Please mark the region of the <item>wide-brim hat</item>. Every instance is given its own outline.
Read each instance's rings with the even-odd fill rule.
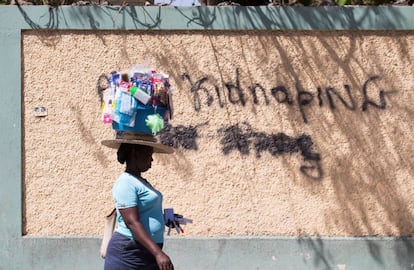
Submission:
[[[161,153],[170,154],[174,152],[174,149],[157,141],[157,138],[149,134],[141,134],[129,132],[121,131],[116,131],[115,139],[108,140],[104,140],[100,143],[103,145],[111,148],[118,149],[122,143],[133,144],[143,145],[152,147],[154,149],[154,153]]]

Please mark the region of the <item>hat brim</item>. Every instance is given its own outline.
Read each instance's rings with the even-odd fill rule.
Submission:
[[[100,143],[103,145],[117,150],[122,143],[133,144],[143,145],[152,147],[154,149],[154,153],[160,153],[169,154],[174,153],[174,149],[171,147],[156,142],[152,142],[141,140],[120,139],[115,139],[111,140],[104,140]]]

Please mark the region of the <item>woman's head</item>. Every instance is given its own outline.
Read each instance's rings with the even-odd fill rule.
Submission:
[[[127,169],[129,169],[138,172],[144,172],[151,168],[151,164],[153,160],[152,155],[154,151],[152,147],[144,145],[134,144],[129,144],[123,143],[118,147],[117,157],[118,161],[122,164],[126,163]]]

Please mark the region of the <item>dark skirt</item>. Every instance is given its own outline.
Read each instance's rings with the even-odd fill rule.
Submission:
[[[105,261],[104,270],[159,270],[155,258],[146,248],[137,241],[135,239],[131,239],[116,232],[115,232],[112,237],[108,245]],[[162,248],[162,244],[158,244],[161,248]]]

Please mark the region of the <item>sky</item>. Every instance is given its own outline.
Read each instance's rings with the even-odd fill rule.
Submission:
[[[191,6],[196,5],[196,6],[200,5],[200,4],[198,0],[154,0],[154,4],[163,3],[168,3],[172,2],[171,5],[174,6]]]

